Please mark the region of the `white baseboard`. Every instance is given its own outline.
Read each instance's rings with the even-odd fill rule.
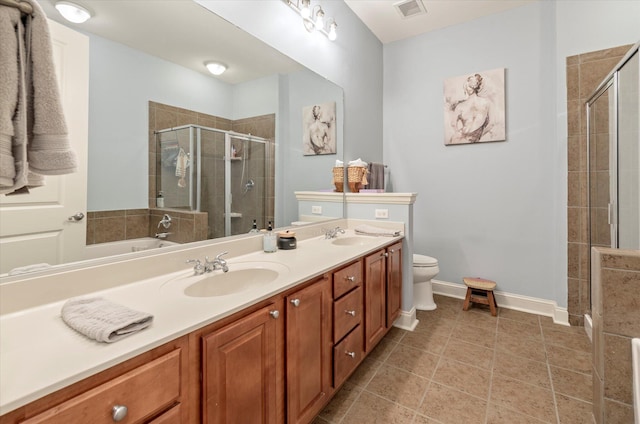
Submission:
[[[553,301],[525,296],[498,291],[493,292],[499,307],[545,316],[551,317],[556,324],[569,326],[568,313],[566,308],[559,307],[555,301]],[[461,284],[452,283],[438,280],[432,280],[433,293],[456,298],[464,299],[466,292],[466,286]]]
[[[416,308],[414,307],[409,311],[400,310],[400,316],[396,320],[393,325],[395,327],[410,331],[413,331],[419,322],[416,317]]]

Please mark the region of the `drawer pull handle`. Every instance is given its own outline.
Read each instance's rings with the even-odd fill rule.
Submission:
[[[344,278],[346,279],[344,280],[352,281],[350,282],[355,282],[355,276],[348,276]]]
[[[117,405],[112,408],[112,417],[114,422],[118,422],[123,420],[127,415],[128,411],[127,407],[123,405]]]
[[[295,307],[298,307],[300,304],[300,300],[298,299],[293,299],[289,302]]]
[[[354,310],[345,310],[345,313],[354,317],[356,316],[356,311]]]
[[[279,312],[278,310],[274,310],[269,312],[272,318],[277,319],[279,318]]]
[[[350,358],[355,358],[356,354],[355,356],[355,352],[351,352],[347,351],[345,353],[346,355],[352,357]]]

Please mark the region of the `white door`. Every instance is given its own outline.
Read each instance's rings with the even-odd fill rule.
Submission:
[[[34,189],[27,195],[0,196],[0,273],[5,273],[14,268],[39,263],[58,264],[82,259],[86,242],[86,218],[76,221],[69,221],[68,218],[79,213],[86,215],[86,202],[88,115],[89,48],[89,38],[49,19],[49,26],[53,42],[53,53],[71,144],[78,157],[78,171],[74,174],[45,177],[45,186]]]

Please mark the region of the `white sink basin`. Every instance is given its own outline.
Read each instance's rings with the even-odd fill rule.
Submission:
[[[192,297],[214,297],[230,295],[244,292],[268,283],[272,282],[281,276],[289,272],[289,268],[283,264],[268,262],[230,262],[228,265],[229,271],[225,273],[221,270],[217,270],[213,272],[200,275],[191,275],[171,280],[164,285],[164,290],[168,289],[174,291],[178,288],[185,288],[181,291],[187,296]]]
[[[363,236],[347,236],[345,237],[339,237],[333,240],[331,244],[342,246],[347,246],[364,245],[369,244],[372,240],[372,238]]]

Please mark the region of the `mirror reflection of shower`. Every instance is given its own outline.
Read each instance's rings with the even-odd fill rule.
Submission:
[[[191,124],[156,131],[156,160],[157,190],[162,192],[162,202],[165,208],[189,211],[193,219],[207,219],[207,238],[211,238],[248,233],[254,218],[261,229],[274,218],[274,198],[267,195],[273,192],[275,186],[273,157],[275,148],[273,141],[248,134]]]

